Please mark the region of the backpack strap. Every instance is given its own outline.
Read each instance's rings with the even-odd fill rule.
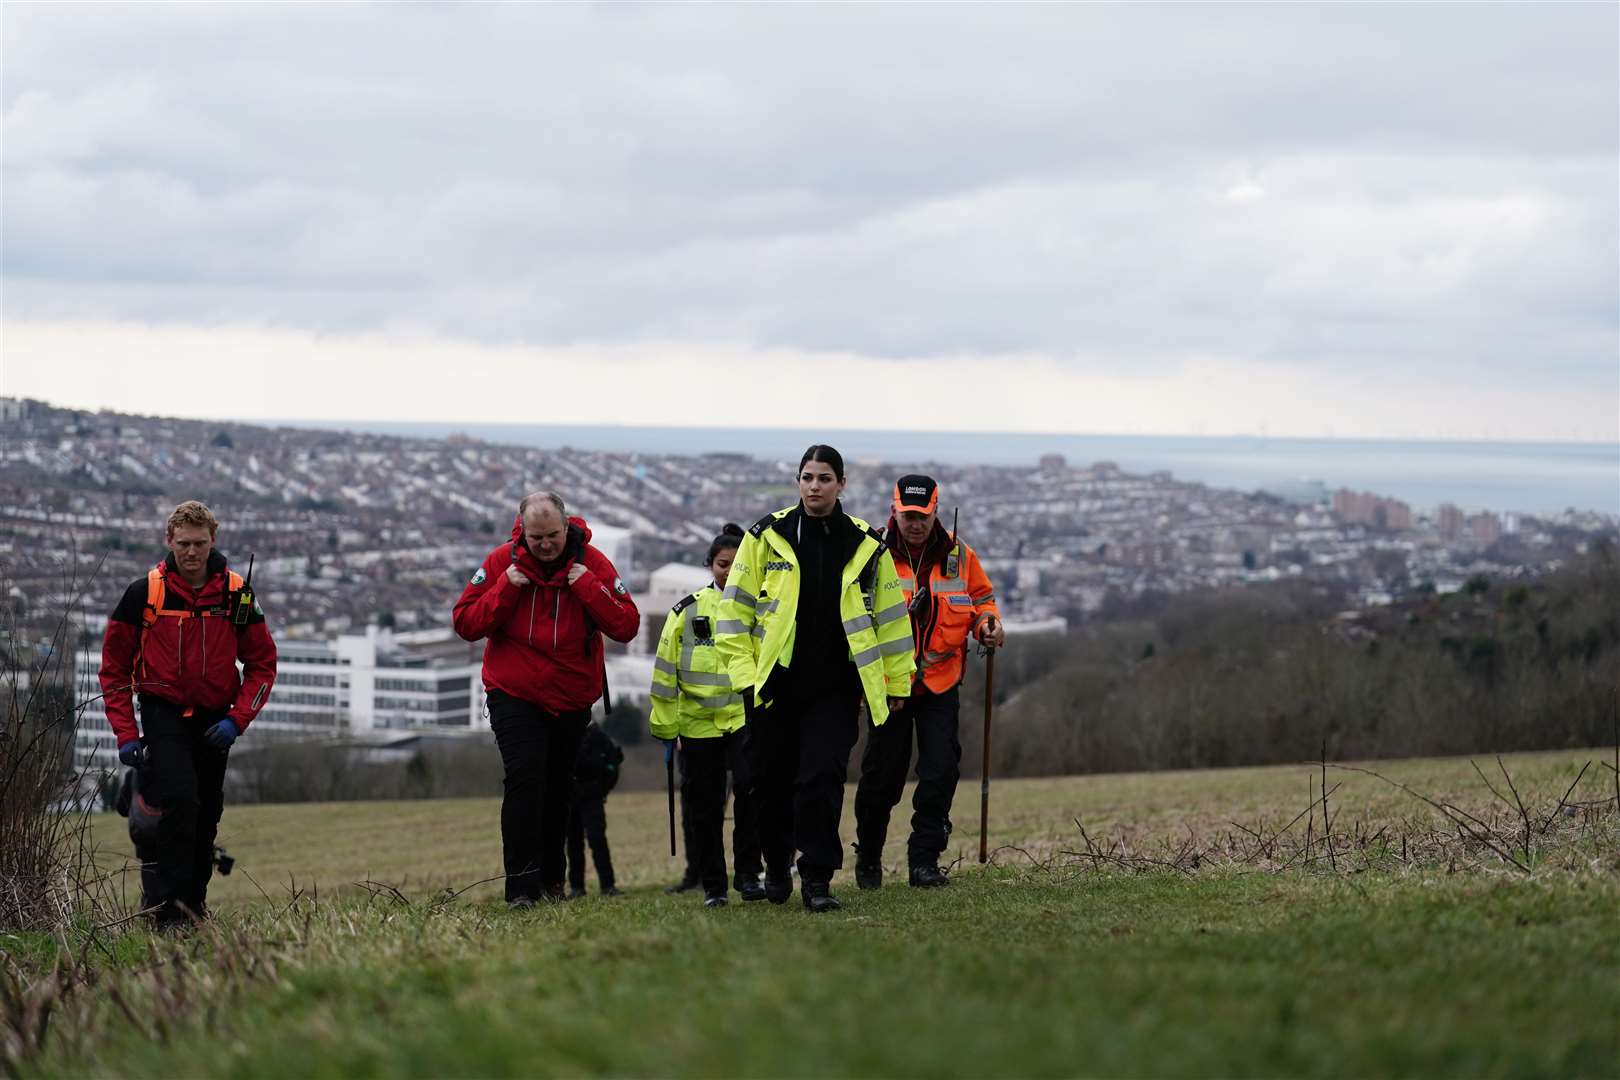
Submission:
[[[227,593],[225,602],[222,606],[203,609],[186,608],[164,609],[167,594],[165,565],[160,563],[148,572],[146,601],[142,613],[142,624],[133,669],[139,671],[148,632],[156,625],[160,617],[184,618],[230,617],[245,588],[244,578],[234,571],[227,571]],[[247,602],[252,603],[250,596]]]

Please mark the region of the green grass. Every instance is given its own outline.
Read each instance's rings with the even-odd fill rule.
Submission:
[[[1094,835],[1130,835],[1138,843],[1266,820],[1279,827],[1307,804],[1306,767],[997,783],[993,844],[1015,844],[1041,863],[1005,850],[994,868],[963,865],[950,889],[922,894],[896,882],[873,894],[840,883],[843,912],[812,918],[798,906],[738,905],[714,912],[657,888],[671,877],[660,797],[638,793],[610,799],[610,835],[632,895],[510,913],[490,894],[433,907],[433,890],[489,875],[499,858],[495,802],[240,808],[227,811],[225,842],[277,899],[267,903],[245,879],[226,879],[220,929],[177,943],[126,933],[115,958],[94,960],[144,1018],[159,1000],[183,1000],[168,1031],[140,1030],[95,991],[28,1071],[42,1075],[413,1076],[543,1074],[803,1076],[1616,1075],[1620,1047],[1620,853],[1580,844],[1526,874],[1484,861],[1459,869],[1382,864],[1363,873],[1253,872],[1227,865],[1195,873],[1090,871],[1057,853],[1077,842],[1076,815]],[[1482,814],[1490,797],[1466,761],[1420,761],[1379,766],[1429,794],[1455,797]],[[1422,807],[1367,776],[1340,773],[1339,822],[1406,822]],[[1508,759],[1520,792],[1554,803],[1589,755],[1553,754]],[[965,782],[955,811],[964,848],[973,846],[978,785]],[[410,906],[341,887],[366,876],[404,884]],[[1595,766],[1574,798],[1603,798],[1609,774]],[[291,899],[281,883],[294,871],[300,886],[320,884],[322,900]]]

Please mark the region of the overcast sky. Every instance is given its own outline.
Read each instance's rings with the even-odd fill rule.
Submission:
[[[1192,433],[1620,440],[1620,8],[1614,4],[1131,6],[1085,5],[36,5],[8,2],[0,12],[3,71],[3,392],[73,405],[186,415]]]

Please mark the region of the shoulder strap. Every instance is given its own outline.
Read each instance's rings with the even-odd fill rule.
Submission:
[[[866,534],[877,541],[877,548],[867,560],[859,575],[859,585],[861,592],[870,598],[874,588],[878,565],[878,560],[887,553],[887,547],[880,533],[868,525],[866,529]]]
[[[149,571],[147,577],[147,592],[145,608],[143,610],[143,628],[149,628],[155,624],[166,596],[166,582],[162,567],[160,564]]]
[[[748,529],[748,533],[757,539],[761,537],[765,530],[773,524],[776,519],[776,513],[771,513],[766,515],[758,520]]]
[[[696,594],[688,594],[674,605],[671,610],[672,614],[679,614],[697,602],[697,598]]]

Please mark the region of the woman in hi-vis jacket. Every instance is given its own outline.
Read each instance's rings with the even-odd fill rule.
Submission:
[[[804,452],[797,476],[800,502],[760,519],[743,536],[725,588],[715,637],[735,691],[744,696],[759,808],[767,900],[783,904],[792,894],[790,868],[795,850],[805,908],[818,913],[839,908],[829,883],[843,861],[839,829],[848,759],[859,733],[860,706],[864,700],[874,725],[886,722],[891,704],[908,695],[915,666],[904,594],[882,536],[865,522],[845,514],[839,498],[846,481],[842,457],[834,448],[817,444]]]
[[[734,797],[733,850],[736,888],[744,901],[764,900],[752,774],[747,751],[748,734],[741,694],[736,693],[715,644],[715,629],[728,574],[744,531],[730,523],[713,539],[705,561],[714,582],[677,602],[667,617],[659,640],[652,679],[650,728],[653,735],[681,756],[683,809],[688,826],[688,862],[697,872],[709,908],[727,904],[724,822],[728,772]]]

